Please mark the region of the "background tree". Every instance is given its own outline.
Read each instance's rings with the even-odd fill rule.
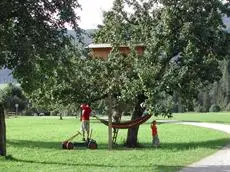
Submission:
[[[76,30],[79,31],[77,21],[79,17],[75,14],[75,10],[80,7],[77,0],[61,1],[63,0],[53,0],[49,1],[45,0],[32,1],[6,0],[2,0],[0,4],[0,14],[1,18],[0,25],[0,67],[11,69],[13,73],[13,75],[21,85],[24,90],[28,93],[30,93],[38,88],[41,88],[43,84],[49,80],[54,74],[54,69],[59,65],[68,61],[66,54],[66,50],[71,48],[71,41],[66,32],[66,24],[68,24]],[[5,142],[5,128],[1,125],[0,136],[1,134],[0,145],[1,155],[6,155]],[[0,109],[1,123],[5,123],[4,118],[3,110]]]
[[[12,84],[8,84],[8,86],[1,90],[0,91],[0,100],[3,104],[4,106],[6,111],[11,112],[15,112],[16,109],[15,104],[18,104],[18,112],[22,112],[26,107],[28,103],[28,101],[23,92],[21,88],[18,86]]]
[[[194,105],[195,110],[198,112],[206,112],[210,111],[212,106],[217,106],[223,111],[229,111],[229,81],[230,83],[229,76],[229,62],[228,58],[225,59],[219,62],[220,66],[222,75],[222,78],[218,81],[214,83],[209,85],[201,90],[196,100],[197,100],[197,103],[195,104]]]

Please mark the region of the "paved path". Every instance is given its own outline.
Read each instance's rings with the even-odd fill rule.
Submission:
[[[230,144],[228,145],[214,154],[203,159],[186,167],[181,170],[181,172],[230,172]],[[230,125],[221,124],[211,123],[190,122],[178,122],[178,124],[192,125],[197,126],[209,128],[219,130],[228,133],[230,133]]]

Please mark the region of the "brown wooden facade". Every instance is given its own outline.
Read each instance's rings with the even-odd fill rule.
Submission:
[[[90,55],[94,58],[108,59],[107,58],[112,49],[112,46],[109,44],[91,44],[87,47],[90,49]],[[119,49],[121,53],[121,54],[128,55],[130,52],[131,51],[129,47],[127,46],[120,46]],[[144,48],[146,48],[142,45],[136,45],[135,49],[136,49],[138,55],[142,55],[144,51]]]

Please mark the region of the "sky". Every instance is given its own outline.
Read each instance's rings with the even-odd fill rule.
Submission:
[[[106,11],[112,8],[113,0],[78,0],[82,7],[82,11],[78,11],[78,13],[80,16],[79,26],[83,29],[93,29],[97,28],[97,24],[102,24],[103,15],[102,17],[103,11]]]
[[[96,29],[98,24],[102,24],[103,16],[103,11],[106,11],[112,8],[113,2],[115,0],[78,0],[82,7],[82,10],[77,10],[77,14],[80,15],[80,19],[79,24],[80,28],[85,29]],[[229,22],[230,18],[228,21]]]

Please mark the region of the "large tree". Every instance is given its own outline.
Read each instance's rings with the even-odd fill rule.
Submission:
[[[114,5],[111,11],[105,13],[104,22],[100,29],[96,35],[95,41],[101,43],[111,43],[115,45],[127,44],[132,45],[141,43],[146,46],[144,55],[140,57],[136,56],[134,60],[129,63],[135,67],[133,71],[137,77],[134,77],[129,89],[136,98],[137,103],[131,119],[138,118],[141,114],[140,102],[146,101],[151,112],[156,115],[160,113],[166,114],[170,113],[171,104],[164,101],[171,97],[175,92],[182,98],[183,104],[188,105],[197,94],[198,89],[220,78],[221,74],[218,61],[226,57],[230,49],[227,43],[229,40],[229,34],[224,31],[225,25],[223,24],[222,17],[230,14],[229,3],[224,3],[218,0],[205,1],[201,0],[193,1],[195,0],[151,0],[143,2],[132,0],[115,0]],[[137,144],[138,127],[128,130],[127,145],[134,146]],[[132,90],[136,83],[142,86],[140,89]],[[126,11],[127,6],[131,9],[129,13]]]
[[[133,112],[132,119],[135,119],[142,115],[143,110],[140,105],[144,101],[150,112],[155,115],[169,115],[173,106],[172,102],[168,102],[176,93],[181,99],[179,101],[188,106],[192,103],[193,98],[197,95],[200,88],[220,78],[221,74],[219,67],[219,60],[224,59],[229,52],[228,42],[229,40],[229,34],[224,31],[224,25],[222,21],[222,16],[229,14],[229,3],[223,4],[217,0],[206,1],[182,0],[151,0],[143,2],[133,0],[115,0],[113,8],[104,14],[104,23],[96,34],[95,41],[99,43],[112,43],[113,49],[107,60],[83,58],[73,58],[67,67],[58,68],[52,81],[52,89],[50,84],[43,86],[51,88],[52,92],[44,97],[63,104],[71,102],[81,103],[82,102],[91,102],[106,98],[108,104],[111,108],[120,103],[130,104]],[[133,147],[137,146],[138,127],[128,130],[126,145]],[[118,52],[118,47],[123,44],[129,45],[132,51],[129,55],[125,56]],[[135,51],[135,44],[143,44],[145,47],[145,53],[140,56]],[[129,13],[127,12],[126,7],[130,7]]]
[[[67,35],[67,31],[66,26],[68,25],[78,31],[78,26],[77,21],[79,17],[76,15],[75,10],[81,7],[76,0],[8,0],[1,0],[0,5],[0,14],[1,18],[0,23],[0,68],[7,68],[12,70],[14,76],[21,85],[24,90],[28,93],[32,93],[36,89],[41,88],[43,84],[50,80],[48,79],[54,75],[55,75],[54,69],[61,65],[65,64],[68,59],[67,54],[66,56],[67,49],[71,49],[71,39]],[[0,132],[0,154],[4,156],[6,155],[5,140],[5,123],[4,119],[3,106],[0,104],[0,125],[1,123]]]

